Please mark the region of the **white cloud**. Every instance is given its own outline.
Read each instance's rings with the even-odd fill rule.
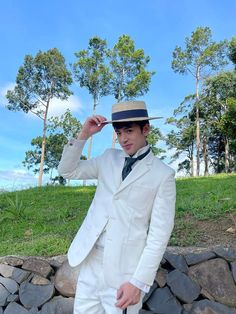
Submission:
[[[22,169],[18,169],[20,170],[0,170],[0,179],[2,180],[11,181],[15,181],[17,180],[31,182],[36,182],[36,179],[34,175],[29,173],[26,171]]]
[[[70,109],[72,112],[77,113],[81,113],[82,108],[82,104],[79,98],[80,97],[74,96],[76,95],[72,95],[66,100],[62,100],[55,98],[51,101],[48,113],[49,117],[55,116],[59,116],[65,113],[66,109]],[[15,83],[11,82],[1,86],[0,87],[0,105],[5,106],[7,105],[7,101],[6,97],[5,97],[8,90],[12,90],[15,86]],[[36,117],[33,113],[29,113],[28,117],[33,118],[31,117]]]
[[[59,116],[65,113],[66,109],[70,109],[70,111],[78,113],[81,112],[82,108],[82,105],[80,100],[77,96],[73,95],[68,98],[68,99],[63,101],[59,99],[54,98],[51,102],[50,106],[49,107],[49,117],[55,116]]]
[[[6,106],[8,102],[7,101],[6,97],[5,97],[8,90],[12,90],[15,86],[15,83],[11,82],[8,83],[0,87],[0,105],[5,106]]]

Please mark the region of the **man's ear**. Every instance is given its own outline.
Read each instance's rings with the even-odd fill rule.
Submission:
[[[150,126],[148,122],[147,124],[144,125],[143,130],[143,134],[144,136],[148,136],[150,130]]]

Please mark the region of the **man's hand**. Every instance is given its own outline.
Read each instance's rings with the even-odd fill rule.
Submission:
[[[116,306],[122,309],[126,309],[129,305],[133,305],[137,304],[140,300],[141,294],[141,290],[136,287],[130,283],[128,282],[126,283],[125,283],[118,289],[117,293],[117,297],[118,303],[117,301]]]
[[[80,133],[79,133],[77,138],[81,140],[86,140],[91,136],[96,133],[100,132],[102,128],[107,124],[103,122],[107,121],[106,120],[106,118],[102,116],[98,115],[95,115],[88,118],[87,119],[84,124],[82,128]]]

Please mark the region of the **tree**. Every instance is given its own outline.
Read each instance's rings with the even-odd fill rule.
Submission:
[[[118,42],[114,46],[109,52],[111,70],[112,74],[111,87],[111,94],[113,94],[118,103],[120,101],[130,99],[141,96],[148,92],[152,76],[156,72],[145,70],[151,58],[145,55],[143,49],[135,49],[135,45],[133,40],[127,35],[123,35],[119,37]]]
[[[198,27],[192,34],[190,38],[187,37],[185,40],[185,50],[178,46],[177,45],[173,53],[172,69],[176,72],[181,74],[185,74],[190,73],[194,77],[196,85],[195,93],[196,97],[196,150],[197,176],[199,176],[200,170],[200,150],[201,142],[200,137],[199,96],[200,82],[209,75],[210,71],[214,71],[218,69],[226,64],[225,58],[226,48],[226,42],[224,41],[217,43],[212,40],[212,36],[211,31],[209,27]]]
[[[25,56],[24,63],[19,69],[16,79],[16,85],[13,90],[8,90],[6,97],[9,103],[6,107],[10,110],[17,111],[22,111],[26,113],[31,112],[41,119],[43,122],[42,143],[41,147],[40,166],[38,181],[40,187],[42,184],[43,168],[45,153],[46,137],[48,113],[49,107],[53,98],[57,98],[63,100],[67,99],[72,93],[69,89],[69,87],[72,83],[72,77],[70,71],[66,68],[65,60],[61,53],[56,48],[43,52],[39,51],[35,57],[28,55]]]
[[[230,172],[230,164],[231,160],[230,155],[230,142],[234,142],[235,138],[234,133],[236,121],[236,117],[235,113],[236,109],[236,70],[231,72],[222,72],[214,77],[208,78],[204,85],[204,101],[207,106],[204,110],[207,112],[208,120],[210,120],[212,125],[214,128],[219,140],[223,140],[224,146],[225,168],[225,172]]]
[[[82,50],[74,54],[78,58],[73,65],[73,68],[76,81],[79,81],[80,87],[84,87],[88,89],[89,94],[91,94],[93,99],[93,114],[97,113],[96,112],[96,108],[99,102],[100,97],[106,96],[110,93],[109,86],[111,75],[108,68],[105,64],[105,59],[107,55],[107,46],[106,41],[96,36],[89,40],[88,50]],[[88,159],[90,159],[92,142],[92,136],[88,147]]]
[[[81,123],[74,117],[72,115],[68,108],[65,113],[59,117],[53,117],[48,120],[48,124],[47,129],[49,134],[46,138],[46,146],[44,164],[43,173],[51,173],[50,177],[53,182],[52,174],[53,170],[58,168],[59,162],[62,154],[63,148],[70,138],[74,137],[81,129]],[[33,169],[33,173],[38,173],[40,169],[40,161],[42,142],[42,137],[39,137],[32,139],[31,144],[34,148],[34,150],[30,150],[26,152],[25,160],[23,162],[24,166],[25,166],[29,169]],[[56,179],[60,182],[61,178],[60,177]]]
[[[160,148],[156,147],[156,145],[159,140],[163,140],[163,135],[161,133],[160,129],[155,127],[152,125],[151,124],[149,133],[147,139],[147,140],[154,155],[159,155],[159,156],[164,153],[165,153],[165,150]],[[163,156],[160,158],[162,159],[165,157]]]
[[[193,156],[194,152],[194,140],[195,108],[195,95],[189,95],[185,97],[184,101],[180,104],[178,108],[174,110],[174,116],[167,119],[166,123],[173,125],[178,130],[172,130],[166,137],[166,142],[169,149],[175,149],[175,153],[172,157],[172,162],[178,159],[182,153],[183,154],[186,155],[186,159],[178,165],[178,171],[185,169],[190,176],[194,176],[194,160]]]
[[[124,100],[134,99],[135,98],[143,95],[148,92],[152,76],[155,72],[151,71],[147,71],[146,68],[151,58],[145,55],[143,49],[136,49],[134,42],[128,35],[123,35],[119,37],[118,41],[110,51],[109,49],[110,66],[112,75],[111,80],[110,88],[111,88],[110,92],[115,98],[117,102]],[[115,144],[116,135],[113,131],[113,136],[112,145],[114,148]]]
[[[228,48],[229,52],[228,53],[229,59],[233,62],[235,66],[235,71],[236,69],[236,37],[233,37],[229,43]]]

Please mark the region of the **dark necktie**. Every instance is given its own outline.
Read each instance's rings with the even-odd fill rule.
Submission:
[[[147,151],[136,158],[131,157],[127,157],[125,158],[125,162],[122,172],[122,180],[124,180],[131,171],[132,169],[133,164],[137,161],[143,159],[150,151],[150,147]]]

